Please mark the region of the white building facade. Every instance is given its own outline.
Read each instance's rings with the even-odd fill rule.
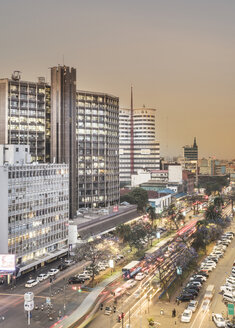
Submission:
[[[14,156],[11,160],[9,155],[7,160],[9,161],[0,166],[0,179],[1,183],[0,196],[1,220],[0,243],[0,253],[16,254],[16,265],[20,268],[20,272],[24,272],[64,253],[68,252],[68,232],[69,200],[69,174],[68,165],[64,164],[50,164],[24,163],[25,153],[21,151],[22,157],[19,163],[14,162]],[[6,145],[1,147],[0,162],[3,162],[3,157],[12,146],[17,150],[18,145]]]
[[[134,141],[133,150],[134,174],[139,170],[144,169],[148,170],[159,169],[160,165],[160,145],[157,139],[156,126],[157,120],[156,113],[156,109],[143,107],[138,109],[133,109],[133,137]],[[130,183],[131,179],[131,109],[121,109],[119,115],[119,142],[120,182],[126,183]]]

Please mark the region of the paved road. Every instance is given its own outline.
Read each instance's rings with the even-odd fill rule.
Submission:
[[[48,318],[47,310],[45,310],[45,305],[43,311],[39,310],[34,310],[32,313],[32,322],[31,327],[35,328],[44,327],[46,328],[51,326],[56,321],[60,310],[63,315],[64,307],[64,303],[66,306],[66,314],[72,312],[83,300],[88,295],[85,293],[78,293],[78,291],[72,289],[71,285],[65,287],[65,279],[74,274],[79,272],[89,262],[84,262],[71,267],[58,274],[56,279],[52,285],[52,294],[54,295],[52,299],[54,306],[52,310],[52,316],[53,320],[51,322]],[[4,323],[0,321],[0,327],[9,328],[16,326],[19,328],[25,328],[27,323],[26,314],[24,311],[24,301],[23,296],[26,291],[32,291],[35,295],[35,304],[41,306],[41,304],[45,304],[46,298],[50,296],[50,285],[49,280],[42,282],[38,285],[28,290],[24,287],[24,282],[23,279],[13,291],[5,288],[0,288],[0,317],[3,316],[5,317]]]

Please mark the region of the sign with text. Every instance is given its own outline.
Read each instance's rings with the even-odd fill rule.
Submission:
[[[0,272],[14,272],[16,268],[15,261],[15,254],[0,254]]]
[[[228,307],[228,315],[234,315],[234,304],[229,304],[227,305]]]

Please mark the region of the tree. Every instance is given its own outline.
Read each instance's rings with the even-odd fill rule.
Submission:
[[[221,217],[221,211],[214,205],[210,205],[207,209],[205,213],[205,219],[208,223],[212,223],[216,222],[219,217]]]
[[[142,188],[134,188],[131,192],[131,194],[135,200],[135,202],[137,205],[137,210],[142,211],[140,212],[145,212],[148,202],[148,194],[146,190]]]
[[[150,205],[147,209],[147,212],[152,225],[152,229],[153,229],[154,221],[154,219],[155,221],[157,217],[156,215],[155,208],[151,206]]]
[[[224,202],[223,203],[223,198],[220,196],[218,196],[214,198],[214,206],[220,209],[221,211],[222,206]]]

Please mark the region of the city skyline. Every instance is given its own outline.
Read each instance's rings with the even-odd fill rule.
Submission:
[[[161,156],[182,154],[184,145],[191,144],[192,137],[197,136],[199,148],[199,157],[213,157],[229,159],[234,158],[235,154],[230,152],[233,138],[233,122],[235,118],[233,107],[235,99],[233,91],[234,79],[234,68],[233,61],[235,50],[233,43],[235,27],[233,19],[235,3],[214,1],[212,7],[210,1],[200,1],[196,3],[165,1],[149,1],[145,2],[135,1],[112,3],[105,1],[85,3],[72,1],[54,1],[37,3],[28,1],[1,2],[0,7],[2,14],[0,24],[2,32],[0,38],[2,48],[0,59],[1,77],[9,77],[14,69],[22,71],[22,80],[36,80],[37,76],[45,76],[49,82],[50,71],[48,68],[59,63],[74,66],[77,70],[78,89],[104,92],[120,97],[120,107],[130,107],[130,84],[134,85],[134,107],[140,107],[144,104],[158,109],[158,124],[157,129],[161,146]],[[16,25],[21,32],[18,38],[16,32]]]

